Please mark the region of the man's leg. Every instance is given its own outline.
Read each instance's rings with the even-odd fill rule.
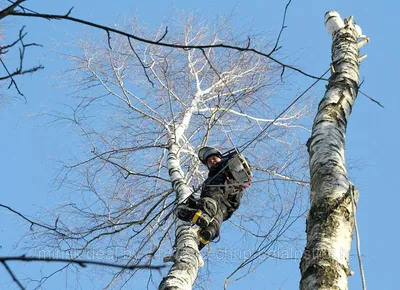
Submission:
[[[200,242],[199,249],[201,249],[207,244],[219,236],[220,226],[227,214],[227,209],[225,204],[220,201],[215,199],[211,197],[202,197],[196,201],[195,199],[180,205],[177,208],[177,214],[178,218],[186,221],[190,221],[194,224],[197,224],[200,228],[198,234]]]
[[[216,214],[215,214],[210,222],[207,227],[201,228],[200,229],[198,233],[199,239],[200,240],[199,249],[200,250],[207,244],[211,241],[218,237],[220,233],[220,228],[223,221],[224,215],[224,205],[223,205],[219,208],[218,209]]]

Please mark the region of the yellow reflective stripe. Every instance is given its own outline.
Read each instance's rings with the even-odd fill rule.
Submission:
[[[201,209],[200,211],[199,209],[195,214],[192,219],[192,223],[195,224],[196,224],[196,223],[201,215],[202,213]]]

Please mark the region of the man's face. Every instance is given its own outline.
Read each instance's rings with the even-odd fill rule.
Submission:
[[[207,167],[210,169],[211,168],[221,161],[221,158],[216,155],[211,155],[213,156],[208,157],[206,161],[207,165]]]

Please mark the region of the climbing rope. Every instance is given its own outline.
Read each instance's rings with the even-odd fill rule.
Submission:
[[[360,239],[359,234],[356,217],[356,207],[354,195],[354,186],[352,185],[351,184],[349,189],[352,202],[353,214],[355,226],[356,242],[357,253],[359,266],[361,278],[362,280],[362,286],[363,290],[366,290],[366,283],[364,271],[362,261],[360,245]]]
[[[241,146],[239,147],[245,147],[239,151],[241,153],[255,141],[261,137],[266,131],[271,126],[285,113],[296,103],[313,87],[330,71],[330,67],[303,92],[288,105],[272,122],[265,126],[261,132],[254,138],[253,139],[248,141]]]

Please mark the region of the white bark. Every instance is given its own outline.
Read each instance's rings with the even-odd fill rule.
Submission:
[[[178,220],[176,230],[176,239],[175,243],[176,249],[174,263],[166,277],[164,277],[159,286],[159,290],[178,289],[192,289],[192,286],[197,276],[198,268],[203,266],[203,261],[198,248],[198,239],[196,233],[189,223]],[[169,150],[167,158],[167,165],[174,190],[176,194],[178,203],[180,203],[192,194],[192,190],[186,183],[180,164],[179,152],[181,148],[180,143],[184,137],[184,134],[189,125],[194,111],[197,110],[198,103],[202,95],[199,91],[194,98],[190,106],[186,112],[180,124],[176,127],[169,139]]]
[[[349,260],[350,249],[354,227],[354,218],[355,212],[352,207],[350,192],[352,185],[348,178],[345,165],[345,135],[347,122],[358,91],[359,77],[359,46],[356,41],[361,37],[361,30],[354,25],[351,17],[347,20],[342,20],[337,12],[331,11],[325,15],[325,23],[333,39],[332,52],[332,65],[333,71],[324,97],[319,105],[318,112],[315,118],[311,137],[308,142],[311,184],[310,203],[311,204],[306,226],[307,238],[307,244],[300,264],[301,276],[300,289],[304,290],[313,289],[348,289],[348,280],[346,276],[350,275]]]

